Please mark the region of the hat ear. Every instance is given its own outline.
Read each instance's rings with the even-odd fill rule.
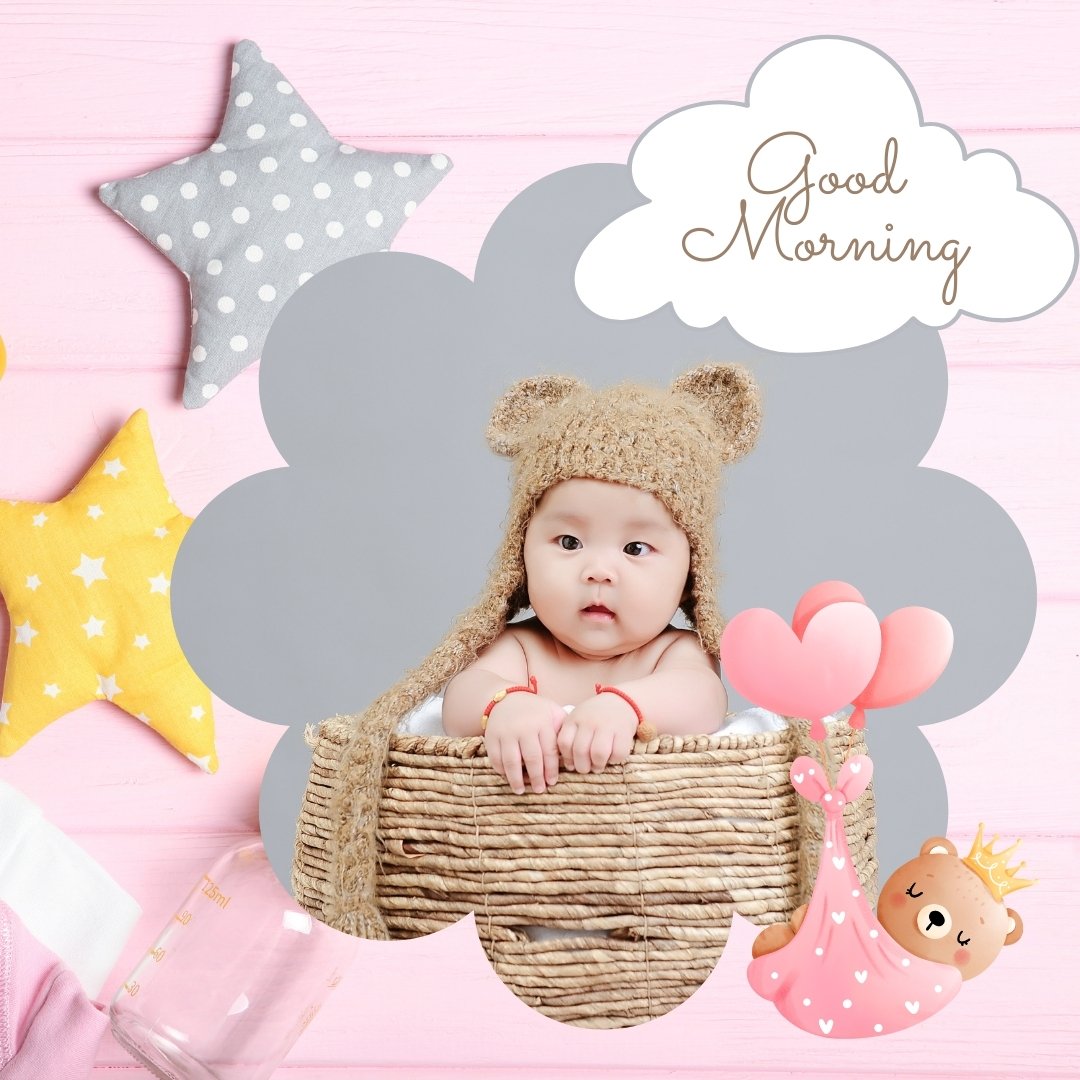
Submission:
[[[585,388],[585,384],[572,377],[556,375],[542,375],[528,378],[515,383],[500,398],[495,405],[486,434],[488,443],[495,452],[512,458],[520,451],[522,433],[547,409],[558,404],[577,391]]]
[[[720,441],[723,461],[729,463],[738,460],[752,449],[757,439],[761,416],[760,394],[758,386],[750,372],[742,366],[730,364],[705,364],[684,373],[676,378],[671,387],[672,391],[689,395],[705,408],[715,425]]]

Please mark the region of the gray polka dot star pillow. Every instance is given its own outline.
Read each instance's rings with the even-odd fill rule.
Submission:
[[[292,293],[318,270],[349,256],[386,249],[404,221],[444,176],[451,164],[445,155],[394,154],[361,149],[335,140],[277,68],[264,59],[255,42],[243,41],[234,48],[228,108],[219,136],[208,150],[133,178],[102,184],[100,199],[164,253],[189,279],[192,297],[192,330],[184,393],[185,407],[199,408],[248,365],[258,359],[273,318]]]

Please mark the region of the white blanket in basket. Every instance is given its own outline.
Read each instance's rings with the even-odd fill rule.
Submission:
[[[735,735],[779,731],[787,727],[787,721],[780,715],[755,707],[727,715],[720,726],[707,734],[728,734]],[[442,724],[442,694],[431,696],[401,719],[397,729],[399,733],[421,736],[440,736],[446,734]],[[574,706],[566,706],[569,712]]]

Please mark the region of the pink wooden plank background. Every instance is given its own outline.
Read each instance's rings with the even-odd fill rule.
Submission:
[[[281,464],[257,407],[257,372],[250,369],[204,411],[185,413],[178,401],[187,318],[186,287],[177,271],[95,201],[96,185],[205,148],[221,120],[229,46],[243,36],[257,39],[337,136],[376,147],[448,152],[458,167],[400,233],[395,248],[428,254],[470,274],[485,231],[501,208],[528,183],[569,164],[623,160],[636,135],[660,115],[696,100],[742,97],[747,77],[773,48],[809,33],[841,33],[869,40],[900,63],[918,90],[926,119],[949,123],[975,148],[1000,148],[1016,160],[1024,181],[1080,222],[1080,91],[1075,54],[1080,16],[1076,3],[955,2],[771,4],[761,9],[707,0],[671,4],[489,0],[286,4],[105,0],[5,3],[0,4],[5,60],[0,77],[0,328],[11,358],[0,388],[0,495],[48,500],[62,494],[136,405],[148,408],[166,478],[179,505],[193,514],[237,478]],[[962,323],[944,332],[951,373],[949,409],[926,465],[960,474],[986,490],[1013,516],[1029,543],[1039,576],[1039,613],[1030,649],[1004,688],[973,712],[927,731],[949,780],[951,832],[966,837],[985,816],[1025,838],[1026,858],[1041,884],[1021,896],[1026,936],[936,1020],[896,1037],[856,1045],[810,1040],[785,1026],[746,987],[742,970],[753,929],[738,924],[724,961],[699,993],[674,1014],[632,1032],[586,1033],[555,1025],[516,1002],[491,973],[468,924],[403,945],[365,943],[356,966],[294,1050],[282,1074],[301,1080],[400,1075],[559,1078],[582,1075],[782,1077],[788,1075],[1036,1078],[1079,1076],[1080,796],[1069,767],[1080,744],[1075,731],[1080,612],[1077,408],[1080,404],[1080,363],[1076,354],[1078,291],[1027,323]],[[218,704],[222,771],[212,780],[194,772],[149,731],[102,703],[56,723],[0,768],[0,776],[28,793],[141,901],[145,914],[107,986],[115,989],[195,878],[219,852],[257,831],[257,794],[262,771],[280,731]],[[94,1076],[146,1076],[106,1037]]]

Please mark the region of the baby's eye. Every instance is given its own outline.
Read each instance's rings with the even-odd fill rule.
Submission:
[[[635,541],[625,545],[623,551],[629,555],[638,557],[646,554],[654,550],[651,546],[645,542]]]
[[[569,534],[564,534],[556,538],[557,543],[565,550],[576,550],[582,546],[579,539]]]
[[[916,893],[914,891],[916,883],[913,882],[906,891],[906,894],[913,898],[917,898],[923,895],[922,891]]]
[[[959,931],[957,937],[957,941],[959,945],[963,946],[967,946],[970,942],[970,936],[965,938],[962,931]]]

